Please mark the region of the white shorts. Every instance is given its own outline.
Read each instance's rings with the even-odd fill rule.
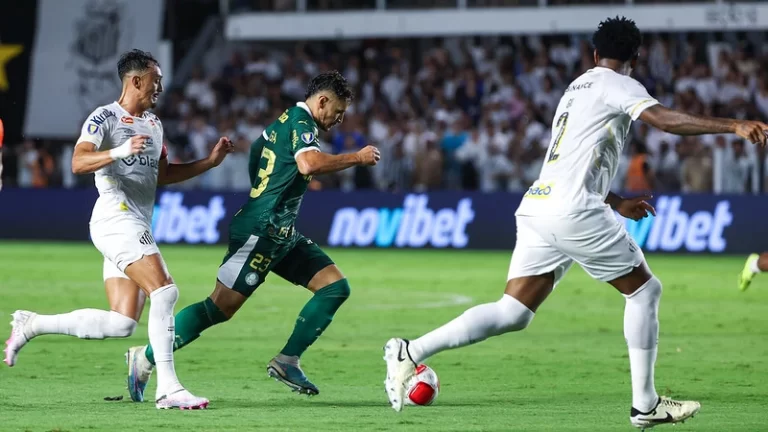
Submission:
[[[627,232],[623,224],[618,221],[610,208],[602,208],[566,216],[517,216],[517,239],[508,274],[508,280],[520,277],[541,275],[554,271],[556,286],[575,260],[592,278],[606,283],[629,273],[645,260],[643,252]]]
[[[144,256],[160,253],[152,235],[150,226],[139,219],[122,219],[117,221],[102,222],[90,225],[91,240],[96,248],[101,252],[105,259],[103,269],[104,280],[115,277],[128,278],[124,272],[127,266],[139,260]]]

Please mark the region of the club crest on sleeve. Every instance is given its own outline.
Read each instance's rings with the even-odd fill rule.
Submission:
[[[99,126],[95,124],[91,123],[87,125],[87,132],[91,135],[95,135],[99,130]]]
[[[246,284],[250,286],[252,286],[256,285],[259,279],[259,278],[258,274],[254,272],[251,272],[246,275],[245,280]]]
[[[301,134],[301,138],[304,143],[309,144],[313,143],[315,138],[315,134],[311,132],[305,132]]]

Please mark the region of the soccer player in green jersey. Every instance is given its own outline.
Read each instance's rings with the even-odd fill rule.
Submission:
[[[229,225],[229,247],[218,272],[215,289],[209,297],[180,311],[175,317],[175,350],[182,348],[198,338],[204,330],[231,318],[271,272],[288,281],[306,288],[315,294],[299,313],[294,330],[284,347],[267,365],[268,374],[297,392],[314,396],[320,391],[305,375],[299,365],[299,358],[330,324],[336,312],[350,294],[349,283],[331,259],[314,243],[297,232],[294,226],[303,196],[313,175],[330,173],[361,165],[370,167],[378,162],[381,154],[374,146],[367,146],[356,153],[333,155],[320,152],[317,136],[319,128],[326,131],[341,122],[352,98],[352,92],[343,76],[336,71],[321,74],[312,79],[306,93],[306,100],[287,110],[263,132],[262,136],[251,144],[249,170],[252,187],[249,199],[234,216]],[[143,401],[143,394],[155,363],[153,349],[149,346],[131,347],[126,355],[129,369],[128,388],[132,401]]]

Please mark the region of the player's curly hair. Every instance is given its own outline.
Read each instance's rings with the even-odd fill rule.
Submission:
[[[305,96],[306,99],[322,91],[330,91],[343,100],[349,101],[353,99],[354,94],[345,77],[335,70],[322,73],[314,77],[309,84]]]
[[[599,24],[597,29],[594,33],[592,39],[593,45],[596,50],[599,57],[627,62],[637,56],[642,42],[642,37],[640,31],[633,20],[623,17],[618,16],[614,18],[609,18]]]
[[[133,50],[123,53],[117,63],[118,74],[121,82],[127,74],[131,72],[142,72],[154,65],[159,65],[159,62],[148,52],[137,49],[133,49]]]

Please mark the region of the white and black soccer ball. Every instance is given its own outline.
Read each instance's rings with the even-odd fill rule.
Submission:
[[[438,377],[435,371],[425,364],[419,364],[416,369],[416,373],[411,379],[408,385],[406,405],[414,405],[427,406],[432,404],[438,396],[440,385]]]

